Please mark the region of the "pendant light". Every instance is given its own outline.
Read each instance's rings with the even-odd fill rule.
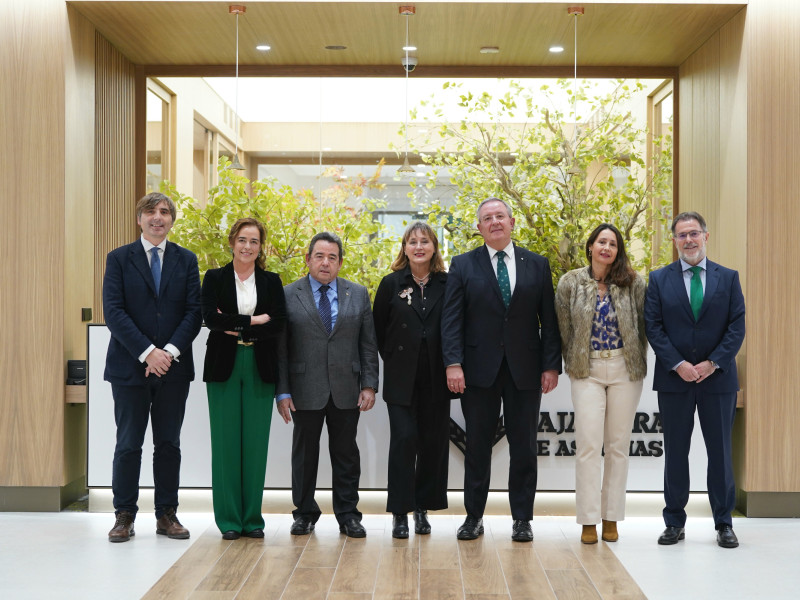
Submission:
[[[399,10],[400,14],[406,18],[406,37],[404,49],[405,53],[405,58],[403,62],[405,73],[405,121],[404,136],[405,148],[403,165],[395,171],[402,175],[412,175],[416,172],[411,166],[408,159],[408,98],[409,74],[413,67],[409,57],[410,44],[409,41],[409,18],[415,14],[415,8],[412,4],[411,6],[400,6]]]
[[[239,120],[238,109],[239,85],[239,15],[245,13],[246,9],[246,5],[239,5],[233,4],[229,6],[229,14],[236,14],[236,59],[235,82],[235,104],[234,111],[235,121],[234,125],[235,133],[235,151],[232,163],[230,169],[242,171],[246,168],[240,163],[238,153]]]
[[[573,110],[575,123],[574,124],[573,146],[572,159],[571,164],[567,171],[568,175],[579,175],[581,171],[577,163],[578,125],[577,104],[578,98],[577,62],[578,51],[577,18],[584,13],[584,7],[578,6],[572,6],[567,9],[568,15],[573,16],[574,26],[574,62],[573,85]]]

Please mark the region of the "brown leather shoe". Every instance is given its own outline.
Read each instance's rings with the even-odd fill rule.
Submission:
[[[617,523],[613,521],[602,520],[602,540],[608,542],[616,542],[619,537],[617,529]]]
[[[596,525],[582,525],[581,543],[589,545],[598,543],[597,531],[596,530]]]
[[[135,517],[131,512],[121,511],[116,516],[115,526],[109,531],[108,536],[110,542],[117,543],[129,541],[131,537],[135,535],[134,526]]]
[[[165,535],[169,538],[174,539],[188,539],[190,535],[189,531],[181,525],[178,519],[174,508],[168,508],[164,513],[157,521],[156,525],[157,525],[156,533],[160,535]]]

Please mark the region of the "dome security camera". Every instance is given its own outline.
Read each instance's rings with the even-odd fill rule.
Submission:
[[[407,72],[413,72],[417,66],[418,62],[418,58],[409,56],[407,57],[404,56],[401,60],[402,65]]]

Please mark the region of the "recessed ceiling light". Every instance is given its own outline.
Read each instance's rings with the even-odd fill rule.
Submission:
[[[483,54],[496,54],[500,51],[499,47],[493,46],[495,47],[481,47],[480,49],[480,53]]]
[[[271,46],[269,45],[263,44],[255,46],[257,47],[255,48],[260,51],[267,51],[271,50]]]
[[[346,50],[348,46],[340,45],[328,45],[324,47],[327,50]]]
[[[564,46],[554,45],[549,48],[550,53],[560,53],[564,51]]]
[[[418,50],[417,49],[417,47],[412,45],[410,46],[405,46],[401,48],[403,49],[401,50],[410,52]]]

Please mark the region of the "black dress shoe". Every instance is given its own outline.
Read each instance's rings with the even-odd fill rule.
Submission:
[[[431,534],[431,527],[427,517],[427,510],[417,509],[414,512],[413,516],[415,527],[415,533],[422,535]]]
[[[240,538],[240,532],[233,530],[227,530],[229,531],[225,531],[222,535],[222,539],[227,540],[235,540]]]
[[[298,516],[294,521],[290,529],[290,533],[293,535],[308,535],[313,531],[315,526],[313,522],[309,519],[303,516]]]
[[[736,548],[739,544],[738,539],[730,525],[725,524],[720,527],[717,532],[717,542],[720,547],[727,548]]]
[[[392,537],[399,539],[407,539],[409,535],[408,519],[406,514],[399,514],[395,513],[393,516],[393,522]]]
[[[354,518],[350,518],[340,524],[339,528],[340,532],[352,538],[362,538],[366,537],[366,530],[360,522]]]
[[[245,537],[252,538],[265,538],[263,529],[259,528],[256,529],[252,530],[243,534]]]
[[[460,540],[474,540],[484,533],[484,529],[482,520],[471,516],[467,516],[463,524],[459,528],[457,532],[457,538]]]
[[[679,527],[667,526],[658,539],[658,545],[671,545],[676,544],[679,540],[683,540],[685,536],[684,529],[683,527]]]
[[[533,533],[529,520],[514,520],[512,528],[512,535],[511,537],[513,541],[522,542],[529,542],[533,541]]]

